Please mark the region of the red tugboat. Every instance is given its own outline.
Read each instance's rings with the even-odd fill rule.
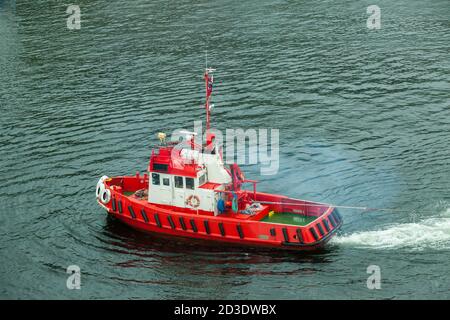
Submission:
[[[223,163],[222,154],[215,142],[214,136],[210,131],[210,99],[213,81],[212,70],[207,68],[204,75],[206,87],[206,141],[199,144],[195,142],[195,133],[185,131],[184,143],[165,142],[165,133],[159,133],[160,144],[152,151],[147,173],[141,175],[137,172],[135,176],[102,177],[97,184],[96,193],[98,203],[111,215],[128,225],[139,230],[168,236],[189,238],[243,246],[263,247],[293,250],[313,250],[321,247],[335,234],[342,224],[342,218],[336,208],[330,205],[295,199],[280,195],[264,193],[256,190],[257,181],[246,179],[237,164],[231,164],[228,169]],[[252,184],[252,190],[242,189],[243,184]]]

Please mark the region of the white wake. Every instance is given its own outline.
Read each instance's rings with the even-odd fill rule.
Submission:
[[[336,236],[331,243],[341,245],[345,245],[363,248],[390,249],[399,248],[409,248],[415,250],[421,250],[429,248],[434,249],[450,249],[450,208],[449,208],[438,217],[428,218],[412,223],[404,223],[391,225],[379,230],[358,232],[346,235]]]

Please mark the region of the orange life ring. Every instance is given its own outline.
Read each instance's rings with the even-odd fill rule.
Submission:
[[[188,205],[194,208],[195,208],[199,207],[200,203],[200,200],[198,196],[194,195],[190,195],[186,200],[186,205]]]

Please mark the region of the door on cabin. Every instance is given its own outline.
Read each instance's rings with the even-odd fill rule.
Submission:
[[[184,193],[185,199],[185,205],[187,208],[194,209],[198,209],[198,205],[200,205],[200,203],[197,204],[197,206],[192,206],[193,203],[195,203],[195,199],[192,197],[197,197],[195,198],[199,199],[196,193],[195,186],[195,179],[191,177],[185,177],[184,181],[185,183],[184,187],[185,195]],[[191,203],[186,203],[186,201],[191,198]]]
[[[180,176],[174,176],[174,189],[173,187],[174,193],[174,201],[173,205],[177,206],[178,207],[186,207],[186,202],[185,204],[186,199],[185,192],[185,184],[184,177]]]
[[[159,185],[159,187],[157,191],[158,203],[160,203],[166,205],[173,205],[173,187],[170,175],[162,174],[152,174],[152,179],[157,179],[159,183],[160,184],[156,183],[154,184]]]

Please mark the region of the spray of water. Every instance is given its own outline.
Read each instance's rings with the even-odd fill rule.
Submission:
[[[347,235],[337,236],[331,242],[338,245],[363,248],[386,249],[391,249],[406,248],[414,250],[433,249],[450,249],[450,208],[446,208],[439,216],[428,218],[412,223],[394,224],[379,230],[358,232]]]

